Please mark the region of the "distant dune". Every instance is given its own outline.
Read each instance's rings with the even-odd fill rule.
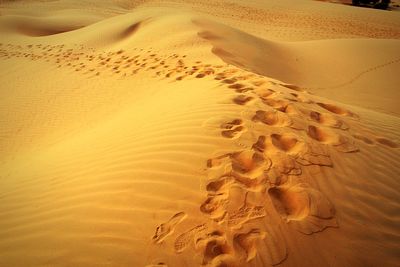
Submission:
[[[0,10],[0,266],[148,266],[398,266],[400,251],[400,180],[400,110],[399,105],[400,21],[398,12],[305,0],[231,1],[158,0],[140,1],[83,1],[57,0],[53,1],[1,1]]]

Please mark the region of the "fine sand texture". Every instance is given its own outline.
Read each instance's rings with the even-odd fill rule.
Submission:
[[[94,267],[99,266],[144,267],[210,266],[214,267],[275,266],[349,266],[353,267],[400,266],[400,13],[311,0],[217,0],[121,0],[77,1],[71,0],[21,1],[0,1],[0,267]]]

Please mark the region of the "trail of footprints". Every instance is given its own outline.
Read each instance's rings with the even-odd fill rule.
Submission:
[[[128,51],[123,50],[111,51],[99,51],[95,49],[81,45],[68,46],[63,44],[57,45],[32,44],[26,45],[4,44],[0,42],[0,60],[4,60],[17,58],[35,61],[45,61],[54,64],[55,68],[67,68],[74,72],[94,78],[101,75],[114,75],[117,77],[127,77],[134,76],[140,73],[148,73],[152,74],[154,78],[163,78],[172,79],[178,81],[191,77],[196,78],[202,78],[215,74],[217,68],[226,68],[228,65],[212,66],[209,64],[203,64],[200,61],[192,62],[192,66],[188,66],[187,62],[184,61],[187,56],[175,54],[166,56],[158,54],[150,48],[149,49],[133,48]]]
[[[232,138],[239,137],[245,130],[246,132],[246,128],[243,125],[243,121],[240,119],[234,119],[234,120],[221,124],[221,129],[222,129],[221,133],[223,137],[234,139]]]
[[[252,86],[258,86],[257,90],[243,84],[237,85],[238,78],[224,77],[220,74],[215,78],[224,83],[229,84],[228,88],[239,90],[239,95],[252,100],[260,99],[260,105],[254,104],[253,112],[245,123],[245,118],[234,118],[219,125],[222,137],[234,140],[240,139],[247,130],[246,123],[258,124],[264,127],[263,135],[258,136],[250,148],[221,154],[207,160],[207,170],[208,181],[205,187],[208,195],[198,208],[208,219],[205,223],[191,228],[177,236],[174,242],[175,252],[179,254],[191,249],[201,255],[201,264],[209,266],[243,266],[258,256],[256,252],[261,250],[269,265],[275,265],[285,260],[288,254],[284,242],[282,230],[278,223],[270,221],[269,218],[278,217],[295,230],[307,235],[319,232],[330,227],[338,227],[334,208],[328,199],[320,192],[309,184],[306,168],[312,167],[333,167],[326,144],[342,152],[357,152],[358,148],[347,137],[329,132],[325,127],[344,131],[349,128],[343,121],[335,116],[324,112],[326,110],[334,114],[356,118],[354,114],[335,107],[313,102],[304,96],[298,100],[299,93],[292,93],[285,97],[269,88],[262,88],[266,83],[259,79],[252,82]],[[305,103],[316,106],[315,110],[302,110],[294,105],[298,102]],[[309,140],[300,137],[296,132],[304,132]],[[233,103],[239,105],[247,105],[247,103],[239,102],[234,98]],[[274,129],[286,129],[274,133]],[[238,204],[237,199],[243,199]]]
[[[254,74],[231,68],[213,74],[213,78],[237,94],[232,99],[232,104],[241,106],[247,111],[239,116],[223,122],[218,125],[222,137],[239,143],[241,139],[247,140],[246,133],[252,129],[253,133],[260,133],[249,147],[217,155],[207,161],[207,183],[205,187],[207,195],[199,208],[206,218],[204,224],[193,226],[175,237],[174,248],[177,255],[193,250],[200,256],[202,265],[211,266],[245,266],[262,252],[263,261],[272,266],[279,264],[289,256],[283,236],[286,228],[280,226],[279,220],[285,222],[287,227],[306,235],[314,234],[329,228],[338,228],[338,224],[332,203],[317,189],[312,186],[313,178],[309,169],[324,168],[333,168],[334,165],[330,157],[331,148],[343,153],[355,153],[360,151],[354,140],[360,140],[370,145],[376,143],[363,135],[349,134],[349,121],[357,122],[358,116],[352,112],[332,104],[313,101],[313,97],[297,86],[276,83]],[[375,141],[392,148],[398,147],[395,143],[383,138]]]
[[[285,126],[302,130],[305,123],[303,117],[305,116],[317,125],[309,128],[310,137],[322,143],[330,143],[345,152],[352,149],[349,146],[349,140],[332,132],[328,128],[348,130],[348,126],[336,116],[358,118],[355,114],[347,110],[328,103],[313,102],[305,91],[295,85],[281,84],[275,84],[262,76],[252,73],[248,73],[228,64],[222,65],[203,64],[200,60],[188,64],[187,56],[175,54],[166,56],[159,54],[152,49],[133,48],[128,51],[123,50],[111,51],[99,51],[93,48],[82,45],[56,45],[34,44],[21,45],[0,43],[0,60],[17,58],[35,61],[45,61],[54,64],[56,68],[68,68],[72,71],[94,78],[103,75],[115,75],[119,77],[128,77],[147,72],[152,74],[154,78],[167,79],[174,81],[179,81],[190,78],[197,79],[209,77],[218,81],[228,88],[233,90],[238,94],[231,100],[234,104],[245,106],[252,105],[257,100],[272,108],[267,110],[261,109],[255,112],[253,121],[258,121],[270,126],[280,127]],[[397,143],[383,137],[370,138],[359,134],[353,134],[353,138],[370,145],[379,144],[391,148],[399,148]],[[247,130],[245,126],[241,124],[236,128],[234,124],[241,119],[236,119],[229,130],[228,122],[220,126],[225,129],[220,133],[225,137],[236,139]],[[291,91],[284,94],[268,87],[271,85],[285,87]],[[316,108],[309,109],[296,108],[295,103],[309,104]]]
[[[358,116],[350,111],[329,103],[315,102],[312,96],[297,86],[277,83],[264,77],[244,71],[229,65],[210,65],[197,61],[188,67],[185,55],[162,56],[151,50],[135,49],[131,51],[97,52],[93,49],[82,46],[68,47],[61,45],[31,45],[23,46],[0,43],[0,59],[23,58],[30,60],[43,60],[54,63],[57,68],[69,68],[73,71],[92,77],[109,74],[125,77],[135,75],[141,72],[149,72],[156,78],[167,79],[176,82],[186,79],[212,78],[224,87],[235,92],[231,103],[246,111],[236,118],[222,122],[218,125],[221,137],[235,142],[252,143],[242,149],[216,155],[207,161],[207,183],[205,187],[207,195],[198,208],[204,215],[204,223],[183,230],[178,227],[187,217],[186,212],[178,212],[156,228],[152,241],[156,246],[173,238],[173,250],[180,255],[192,250],[199,256],[201,265],[212,266],[244,266],[258,256],[258,251],[262,251],[263,261],[272,266],[281,263],[289,256],[283,237],[285,229],[280,222],[285,222],[286,227],[307,235],[323,231],[327,228],[338,227],[334,208],[328,199],[319,191],[311,185],[312,179],[309,169],[334,167],[330,157],[330,148],[345,153],[354,153],[359,151],[355,139],[369,145],[380,144],[390,148],[398,148],[398,144],[383,137],[373,139],[357,133],[350,135],[348,121],[357,121]],[[151,266],[168,266],[163,261]],[[257,137],[251,137],[255,133],[260,133]]]
[[[183,221],[186,217],[187,215],[183,212],[179,212],[174,215],[166,222],[161,224],[156,228],[156,232],[152,238],[155,243],[161,243],[165,238],[173,233],[176,226],[178,224]]]

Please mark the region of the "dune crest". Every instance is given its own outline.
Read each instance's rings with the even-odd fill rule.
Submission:
[[[400,235],[398,224],[399,196],[400,124],[398,104],[399,33],[395,13],[305,0],[231,1],[106,1],[74,3],[68,1],[8,1],[0,3],[0,200],[0,266],[254,266],[397,266]]]

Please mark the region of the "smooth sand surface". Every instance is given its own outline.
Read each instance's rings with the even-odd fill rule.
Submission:
[[[243,0],[95,1],[56,0],[52,1],[1,1],[0,6],[0,267],[57,266],[215,266],[400,266],[400,90],[400,13],[308,0],[283,0],[247,1]]]

